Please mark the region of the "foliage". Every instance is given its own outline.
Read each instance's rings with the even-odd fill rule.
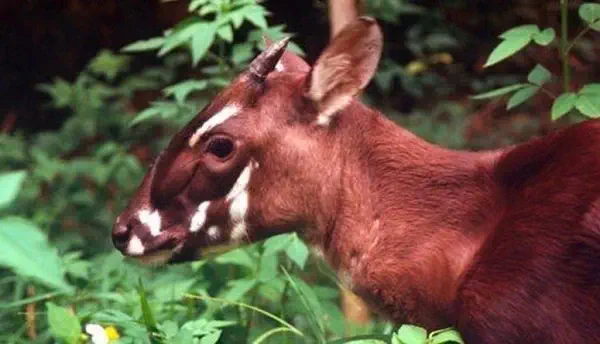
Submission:
[[[568,31],[567,20],[568,14],[566,1],[561,3],[562,10],[561,14],[562,24],[560,48],[560,55],[563,66],[563,93],[556,95],[544,88],[545,84],[551,81],[552,75],[545,67],[539,64],[532,69],[527,78],[528,82],[515,84],[496,89],[473,97],[473,99],[483,99],[492,98],[512,93],[507,103],[507,109],[511,109],[524,103],[542,91],[553,100],[551,112],[551,119],[556,120],[575,110],[586,117],[595,118],[600,117],[600,85],[592,83],[585,85],[576,92],[572,90],[569,80],[570,70],[568,57],[569,52],[587,32],[592,30],[600,31],[600,4],[590,3],[583,3],[577,11],[585,27],[569,44],[567,40]],[[503,40],[492,52],[485,63],[485,67],[489,67],[516,54],[532,42],[544,46],[548,46],[555,41],[555,31],[551,28],[541,29],[536,25],[522,25],[509,30],[498,36]]]

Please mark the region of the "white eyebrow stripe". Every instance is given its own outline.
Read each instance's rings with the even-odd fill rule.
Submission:
[[[196,232],[201,229],[204,225],[206,221],[207,215],[207,211],[210,204],[210,201],[203,201],[198,207],[196,212],[192,217],[189,229],[190,232]]]
[[[150,230],[151,236],[158,236],[161,231],[161,219],[160,215],[157,210],[151,211],[148,209],[143,209],[138,212],[138,217],[141,223],[147,226]]]
[[[235,116],[239,114],[241,109],[237,104],[228,104],[217,113],[215,114],[205,122],[203,124],[191,137],[189,140],[189,146],[192,147],[197,143],[202,135]]]

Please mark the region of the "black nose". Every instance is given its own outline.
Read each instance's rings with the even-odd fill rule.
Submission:
[[[132,227],[131,223],[125,223],[117,221],[113,227],[112,236],[112,240],[115,247],[121,251],[124,251],[126,248],[132,235]]]

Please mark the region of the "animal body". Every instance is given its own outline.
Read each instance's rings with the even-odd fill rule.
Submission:
[[[370,82],[381,54],[382,36],[376,21],[362,17],[350,23],[331,42],[312,67],[297,56],[285,50],[286,40],[272,44],[234,81],[175,136],[150,169],[130,203],[117,220],[112,233],[115,245],[122,253],[148,263],[173,263],[201,258],[203,250],[219,245],[251,242],[284,232],[299,231],[310,245],[318,249],[348,287],[368,301],[372,307],[396,322],[413,323],[433,329],[454,325],[469,343],[600,343],[600,122],[592,121],[581,123],[520,145],[487,152],[452,151],[424,141],[358,101],[355,96]]]

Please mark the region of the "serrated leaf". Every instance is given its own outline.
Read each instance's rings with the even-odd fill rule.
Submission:
[[[304,269],[307,259],[309,255],[309,251],[305,243],[296,236],[298,235],[293,235],[293,239],[290,244],[285,251],[287,255],[300,269]]]
[[[529,85],[518,91],[513,94],[507,103],[507,111],[523,103],[532,97],[537,93],[540,88],[539,86]]]
[[[398,342],[404,344],[427,344],[427,331],[421,327],[410,325],[402,325],[398,331],[394,335]]]
[[[552,120],[556,120],[566,114],[574,108],[577,100],[577,95],[573,93],[569,92],[562,94],[554,100],[551,111],[551,116]]]
[[[592,118],[596,118],[600,117],[600,97],[596,94],[585,93],[583,94],[579,94],[578,98],[576,102],[576,108],[583,114],[588,117]]]
[[[69,292],[72,291],[72,287],[64,280],[64,271],[62,266],[62,262],[57,254],[55,249],[51,247],[45,234],[33,223],[25,219],[17,217],[5,217],[0,219],[0,261],[0,266],[4,266],[10,268],[18,274],[23,276],[33,278],[41,282],[50,287]]]
[[[547,28],[538,33],[535,33],[532,37],[535,43],[542,46],[546,46],[552,42],[555,38],[555,32],[553,28]]]
[[[582,93],[590,94],[594,94],[598,96],[600,96],[600,83],[591,83],[593,84],[588,84],[583,87],[579,92],[579,94],[584,94]]]
[[[504,95],[523,88],[529,85],[527,84],[514,84],[497,89],[493,90],[480,94],[470,97],[473,99],[485,99],[492,98]]]
[[[121,52],[139,52],[159,49],[163,45],[165,41],[165,37],[155,37],[146,40],[142,40],[134,42],[125,46],[121,48]]]
[[[27,175],[27,172],[23,170],[13,171],[0,173],[0,209],[5,207],[11,204],[15,200],[19,193],[21,189],[23,183]]]
[[[521,36],[517,36],[506,39],[502,42],[493,50],[488,59],[484,65],[484,67],[488,67],[493,65],[515,54],[528,45],[532,40],[531,36],[525,35]]]
[[[233,31],[230,25],[229,24],[225,24],[220,27],[217,31],[217,35],[224,40],[230,43],[233,41]]]
[[[192,58],[193,66],[197,65],[199,61],[203,58],[212,45],[215,37],[216,30],[214,25],[210,24],[203,24],[202,27],[199,27],[198,31],[192,38],[191,44]]]
[[[578,12],[581,19],[586,22],[589,27],[597,31],[600,31],[600,4],[594,3],[585,3],[580,6]]]
[[[257,27],[261,29],[267,29],[268,25],[265,16],[266,16],[266,12],[264,8],[258,5],[250,5],[243,8],[244,17],[253,24]]]
[[[48,312],[47,317],[50,330],[55,339],[68,344],[77,344],[81,335],[81,325],[79,319],[69,311],[66,308],[60,307],[51,302],[47,302],[46,307]]]
[[[552,76],[551,72],[545,68],[545,67],[540,64],[537,64],[528,75],[528,81],[535,85],[541,86],[550,80]]]

